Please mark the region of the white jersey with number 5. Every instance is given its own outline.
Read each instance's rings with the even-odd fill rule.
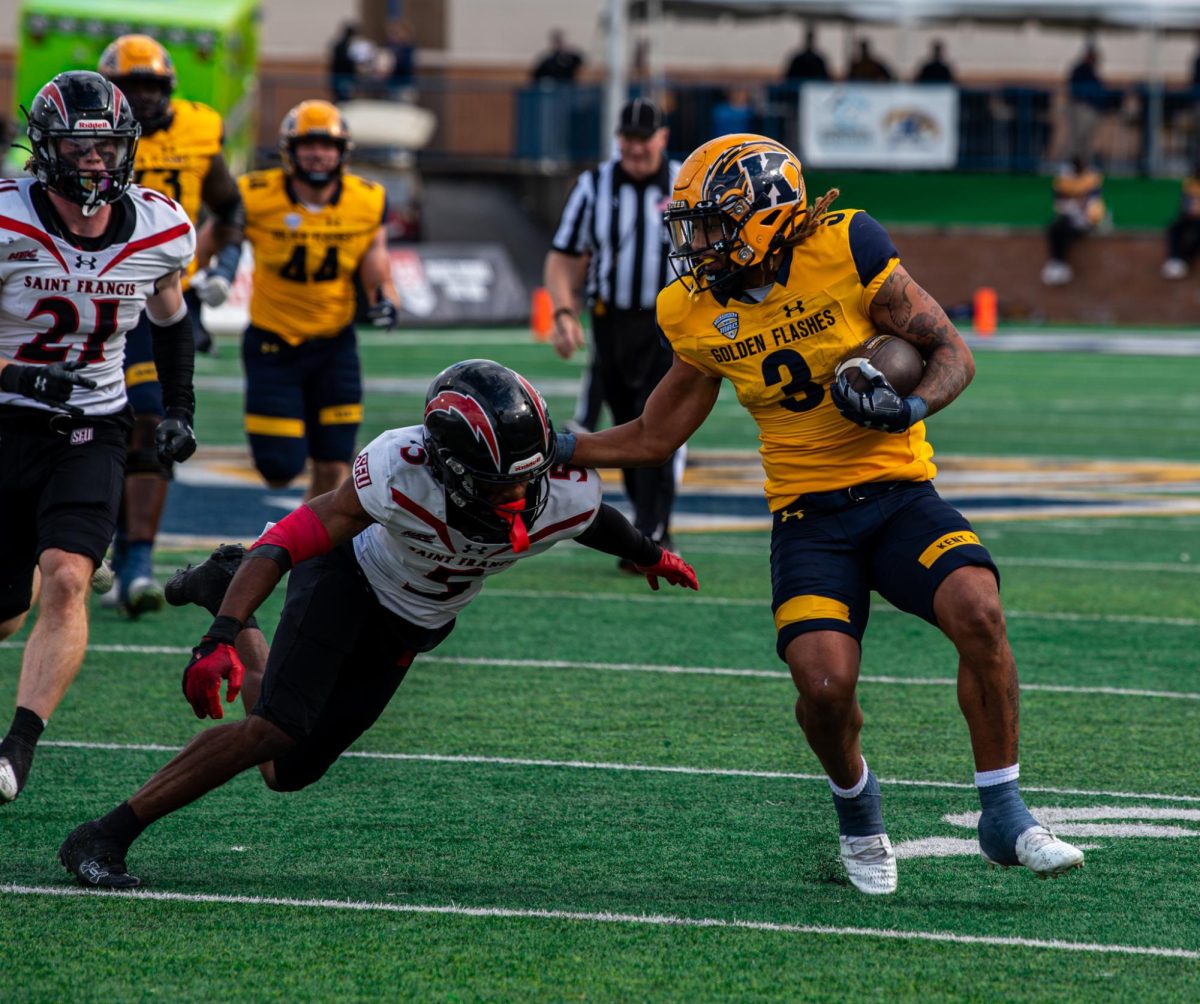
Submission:
[[[30,197],[34,179],[0,180],[0,355],[19,364],[41,365],[82,360],[87,364],[80,372],[97,383],[95,390],[76,388],[69,401],[89,415],[110,415],[123,409],[126,399],[123,365],[126,332],[135,326],[158,279],[185,268],[195,252],[195,232],[181,206],[159,193],[133,185],[122,201],[134,215],[132,230],[103,250],[84,250],[47,231]],[[49,406],[19,395],[0,392],[0,404],[51,410]]]
[[[601,481],[595,470],[560,465],[552,469],[544,484],[550,500],[529,531],[530,548],[516,555],[508,543],[477,543],[447,524],[447,501],[443,485],[432,475],[423,441],[422,425],[384,432],[358,455],[351,473],[363,508],[378,521],[353,539],[356,557],[381,604],[415,624],[433,628],[448,623],[478,594],[486,577],[506,570],[518,560],[544,552],[558,542],[577,537],[591,525],[601,504]]]

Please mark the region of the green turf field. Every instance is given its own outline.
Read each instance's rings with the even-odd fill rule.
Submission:
[[[932,627],[877,604],[863,654],[864,751],[882,780],[890,835],[902,852],[899,892],[882,901],[860,896],[841,877],[831,797],[793,719],[793,689],[773,651],[766,533],[686,533],[678,542],[701,576],[702,593],[650,592],[642,581],[616,575],[612,559],[569,544],[490,583],[441,649],[419,659],[384,717],[317,787],[281,796],[247,775],[148,830],[128,859],[147,884],[138,895],[77,895],[54,855],[69,829],[122,800],[199,728],[178,686],[187,652],[209,620],[200,610],[176,610],[130,623],[97,609],[87,663],[46,733],[28,789],[0,814],[4,850],[0,872],[0,1000],[838,1001],[1188,1001],[1200,985],[1200,922],[1194,900],[1200,864],[1200,710],[1197,515],[987,521],[979,530],[1002,567],[1010,634],[1022,672],[1022,782],[1031,806],[1054,815],[1058,832],[1089,846],[1086,869],[1049,883],[1022,871],[991,871],[973,852],[932,858],[918,841],[970,840],[976,801],[965,726],[955,704],[953,649]],[[942,454],[1194,461],[1200,359],[980,353],[976,384],[931,426]],[[545,382],[580,372],[523,340],[397,339],[366,346],[367,376],[426,378],[455,357],[490,354]],[[238,443],[238,394],[203,392],[198,427],[207,443]],[[750,449],[754,434],[732,399],[723,399],[698,446]],[[367,429],[415,420],[419,394],[370,395]],[[0,706],[8,707],[16,686],[19,644],[0,646]],[[237,374],[229,352],[200,366],[204,377]],[[201,554],[159,553],[160,572]],[[273,600],[261,618],[268,629],[279,611]],[[551,409],[565,414],[570,396],[556,395]]]

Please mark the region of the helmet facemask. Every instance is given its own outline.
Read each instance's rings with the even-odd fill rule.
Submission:
[[[122,197],[133,181],[135,153],[140,129],[123,94],[100,75],[87,71],[72,71],[60,75],[40,90],[26,119],[32,155],[27,169],[48,189],[80,207],[83,214],[89,217]]]
[[[113,80],[125,94],[144,135],[149,135],[169,126],[172,116],[171,99],[173,91],[172,82],[169,78],[146,74],[136,74]]]

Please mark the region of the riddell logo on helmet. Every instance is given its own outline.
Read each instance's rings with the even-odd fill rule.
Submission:
[[[509,474],[518,474],[528,470],[536,468],[544,462],[544,455],[540,452],[530,457],[516,462],[511,466]]]
[[[82,131],[112,131],[112,124],[103,120],[79,120],[74,124],[74,129]]]

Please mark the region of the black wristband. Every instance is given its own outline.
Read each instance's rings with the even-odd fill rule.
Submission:
[[[560,315],[567,314],[574,318],[577,317],[576,313],[573,308],[564,306],[556,309],[553,314],[553,320],[557,321]]]
[[[243,628],[243,623],[236,618],[227,616],[217,616],[204,636],[219,642],[232,645],[235,643],[237,636]]]

